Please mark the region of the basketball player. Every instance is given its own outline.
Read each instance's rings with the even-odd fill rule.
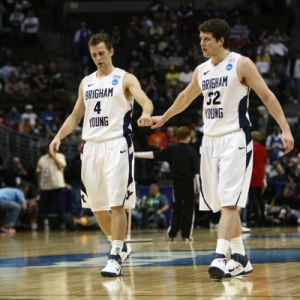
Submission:
[[[195,69],[191,83],[180,93],[170,108],[161,116],[152,117],[152,129],[160,127],[172,117],[187,108],[190,103],[202,92],[204,98],[203,107],[204,135],[200,151],[201,152],[200,175],[201,180],[200,189],[200,210],[211,210],[215,212],[221,210],[221,216],[218,229],[218,236],[216,250],[208,270],[210,277],[218,279],[250,273],[253,269],[246,255],[242,239],[241,223],[237,207],[245,207],[247,198],[252,168],[252,142],[250,133],[248,129],[251,124],[249,119],[248,110],[249,93],[251,88],[255,91],[281,128],[282,134],[282,140],[285,147],[285,154],[293,149],[294,141],[282,109],[277,99],[267,86],[257,70],[253,62],[248,58],[227,50],[230,36],[230,26],[222,19],[210,19],[199,26],[201,45],[204,57],[210,58]],[[227,264],[225,256],[230,246],[231,250],[231,258]]]
[[[97,71],[84,78],[80,83],[77,102],[72,112],[50,144],[50,152],[54,156],[60,145],[62,139],[69,135],[77,126],[84,115],[82,138],[86,141],[82,153],[82,167],[81,174],[83,184],[81,194],[83,208],[91,208],[97,219],[99,225],[112,244],[111,250],[106,267],[100,272],[102,276],[114,277],[122,275],[121,263],[131,254],[131,248],[124,243],[127,226],[127,220],[125,208],[135,208],[135,189],[133,173],[134,151],[131,137],[132,129],[131,122],[134,99],[140,104],[143,110],[142,114],[138,121],[138,126],[150,126],[151,116],[153,109],[153,105],[151,101],[142,90],[137,78],[121,69],[114,67],[112,60],[114,52],[113,46],[109,36],[102,34],[95,34],[90,37],[88,47],[92,58],[97,67]]]

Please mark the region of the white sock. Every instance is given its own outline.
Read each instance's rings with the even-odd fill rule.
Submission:
[[[222,254],[226,256],[226,254],[230,245],[230,242],[224,239],[218,239],[217,242],[216,253]]]
[[[112,242],[112,248],[110,254],[115,255],[120,254],[121,250],[122,252],[123,244],[124,242],[120,240],[115,240],[113,241]]]
[[[243,241],[242,236],[238,236],[240,237],[234,238],[231,240],[231,248],[232,254],[237,253],[243,255],[245,255],[245,251]]]

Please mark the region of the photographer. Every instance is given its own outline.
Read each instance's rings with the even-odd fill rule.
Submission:
[[[139,228],[150,228],[154,226],[160,228],[166,228],[166,217],[164,213],[169,209],[169,204],[168,200],[166,196],[162,194],[160,194],[160,190],[158,184],[151,184],[149,190],[150,197],[145,201],[141,201],[140,205],[137,211],[133,213],[133,221],[137,222]]]

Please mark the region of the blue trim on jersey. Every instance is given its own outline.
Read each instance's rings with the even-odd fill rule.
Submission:
[[[133,175],[132,164],[134,157],[134,152],[132,151],[133,152],[128,155],[128,162],[129,166],[128,181],[127,186],[128,188],[133,181]],[[125,136],[126,141],[128,146],[128,154],[130,148],[133,147],[132,140],[130,136]],[[123,204],[124,205],[126,200],[127,194],[127,192],[124,197]]]
[[[247,117],[248,103],[248,94],[242,98],[239,103],[238,109],[239,123],[240,128],[243,128],[248,127],[251,125],[250,121]]]
[[[245,134],[246,140],[246,144],[247,146],[251,143],[252,139],[252,137],[249,129],[248,128],[244,128],[244,130],[243,130]],[[248,152],[247,151],[246,160],[246,169],[248,168],[249,164],[252,154],[253,151],[252,150]],[[246,148],[247,150],[247,147]]]
[[[125,136],[132,133],[132,129],[131,131],[130,127],[132,120],[132,107],[131,110],[130,110],[124,115],[123,126],[123,135]]]

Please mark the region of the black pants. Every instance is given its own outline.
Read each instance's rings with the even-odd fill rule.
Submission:
[[[266,219],[265,220],[264,204],[262,194],[262,187],[251,187],[249,190],[249,195],[251,202],[252,200],[254,214],[255,216],[255,225],[258,226],[264,223],[265,223]]]
[[[65,218],[64,214],[63,205],[62,188],[58,188],[60,189],[46,190],[42,190],[40,193],[40,217],[43,219],[47,218],[49,213],[50,208],[50,204],[54,204],[53,205],[58,216],[58,220],[60,224],[66,223],[65,222]]]
[[[194,178],[185,178],[187,179],[173,180],[174,197],[175,201],[174,201],[171,219],[171,226],[168,234],[170,238],[175,238],[179,230],[181,229],[182,238],[188,238],[192,236],[193,225],[194,221],[195,202],[194,193]]]

